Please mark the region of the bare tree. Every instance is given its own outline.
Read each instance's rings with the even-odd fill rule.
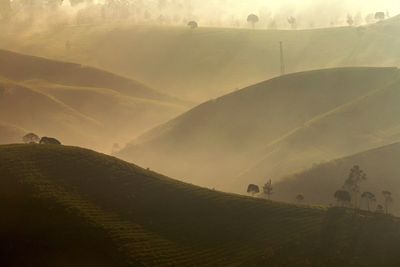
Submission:
[[[253,29],[255,28],[255,24],[259,22],[259,18],[258,16],[254,14],[250,14],[249,16],[248,14],[247,21],[247,22],[251,24]]]
[[[382,191],[382,195],[384,196],[384,203],[385,213],[388,214],[389,214],[389,205],[393,202],[392,193],[389,191]]]
[[[347,23],[350,27],[354,25],[354,21],[352,16],[351,15],[347,15],[347,22],[346,20]]]
[[[272,180],[270,179],[263,187],[263,192],[266,196],[267,194],[268,199],[270,199],[270,198],[273,193],[273,191]]]
[[[297,21],[295,17],[291,16],[290,16],[287,21],[288,21],[288,22],[290,25],[292,29],[296,29],[297,27]]]
[[[256,193],[257,195],[260,191],[259,186],[253,184],[249,184],[247,189],[247,193],[251,194],[253,197]]]
[[[376,198],[374,194],[370,192],[364,192],[361,196],[362,198],[366,200],[367,204],[368,211],[370,211],[370,206],[371,202],[375,202],[376,200]]]
[[[355,209],[359,208],[358,207],[358,197],[360,190],[360,184],[361,182],[366,180],[367,179],[366,175],[362,169],[358,165],[354,165],[350,171],[350,173],[346,181],[345,182],[344,188],[352,192],[353,197],[352,197],[354,202],[353,204]]]

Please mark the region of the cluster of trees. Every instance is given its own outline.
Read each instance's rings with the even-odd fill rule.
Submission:
[[[0,0],[0,20],[17,22],[22,20],[30,23],[35,19],[41,20],[48,18],[46,23],[69,23],[78,24],[95,23],[115,21],[127,21],[143,23],[148,23],[172,25],[187,25],[193,29],[197,28],[199,20],[204,24],[215,26],[224,26],[239,27],[249,25],[254,28],[258,25],[262,25],[258,27],[274,29],[279,27],[297,29],[301,22],[301,26],[313,27],[315,23],[312,21],[313,17],[309,15],[305,16],[280,13],[272,14],[270,11],[261,9],[258,13],[248,14],[247,20],[233,10],[231,11],[224,11],[224,1],[207,4],[208,9],[204,8],[207,5],[198,0],[154,0],[150,1],[140,0],[105,0],[101,1],[89,0]],[[340,25],[347,24],[351,26],[366,23],[371,23],[382,20],[390,16],[388,12],[378,12],[369,14],[365,17],[359,13],[354,16],[348,14],[347,19],[337,18],[330,25]],[[60,14],[69,15],[73,14],[73,19],[66,19]]]
[[[368,24],[385,20],[385,19],[390,17],[389,12],[378,12],[374,13],[371,13],[366,16],[364,20],[367,24]],[[360,25],[363,23],[363,19],[360,13],[354,17],[348,13],[346,23],[347,21],[348,26]]]
[[[0,0],[0,20],[7,21],[18,22],[22,20],[26,22],[32,22],[32,20],[42,20],[46,17],[50,17],[47,22],[52,23],[61,22],[61,14],[75,17],[73,21],[68,21],[69,23],[78,24],[128,20],[134,21],[149,21],[161,24],[177,24],[188,23],[192,13],[193,8],[191,2],[186,0],[156,0],[152,1],[136,0],[106,0],[102,1],[86,0]]]
[[[273,190],[272,180],[270,178],[264,185],[262,188],[263,189],[262,193],[269,201],[274,191]],[[255,195],[260,193],[260,189],[258,185],[253,184],[249,184],[247,188],[247,193],[251,194],[254,198]],[[297,202],[300,203],[304,202],[305,198],[303,194],[298,194],[295,199],[296,199]]]
[[[360,197],[365,202],[367,211],[371,211],[375,204],[375,211],[379,213],[384,213],[389,214],[389,208],[393,200],[391,192],[386,190],[382,191],[383,203],[381,204],[377,204],[377,198],[375,194],[371,192],[367,191],[363,192],[361,190],[361,183],[367,180],[367,175],[357,164],[351,168],[348,178],[345,181],[341,189],[337,190],[334,195],[334,197],[337,201],[338,205],[342,207],[347,207],[355,209],[361,209],[360,201]]]
[[[58,140],[54,138],[50,137],[41,137],[41,138],[37,135],[33,133],[29,133],[25,135],[24,135],[22,139],[23,142],[27,144],[44,144],[57,145],[61,145],[61,142]]]
[[[334,198],[336,199],[338,206],[356,209],[361,209],[361,199],[364,203],[365,210],[372,211],[375,209],[375,212],[389,214],[391,205],[393,201],[392,192],[385,190],[381,192],[383,201],[381,204],[377,203],[377,198],[374,193],[367,191],[361,192],[361,183],[367,180],[367,175],[358,165],[354,165],[351,169],[350,172],[341,189],[337,190],[334,194]],[[262,194],[268,199],[270,199],[273,192],[272,180],[268,180],[262,188],[263,189]],[[253,197],[260,193],[260,186],[253,184],[249,184],[247,188],[247,193],[252,195]],[[303,203],[305,199],[304,194],[298,194],[294,199],[299,203]]]

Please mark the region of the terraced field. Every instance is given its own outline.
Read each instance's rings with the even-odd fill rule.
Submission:
[[[400,225],[395,218],[355,215],[346,210],[296,206],[236,195],[227,194],[182,183],[111,157],[91,151],[74,147],[35,145],[8,145],[0,147],[0,209],[6,219],[1,223],[0,234],[0,261],[11,266],[22,261],[22,266],[53,266],[60,262],[76,266],[291,266],[336,266],[342,262],[354,261],[355,266],[376,266],[383,262],[395,267],[400,260],[393,248],[400,244]],[[359,256],[376,249],[383,257]],[[357,250],[349,250],[347,244],[357,244]],[[35,248],[28,254],[28,248]],[[384,233],[390,230],[390,236]]]

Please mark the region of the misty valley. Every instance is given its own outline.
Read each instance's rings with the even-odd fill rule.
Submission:
[[[400,263],[400,17],[400,6],[396,1],[314,1],[154,0],[0,0],[0,267],[115,266],[184,267],[188,266],[299,267],[399,267]]]

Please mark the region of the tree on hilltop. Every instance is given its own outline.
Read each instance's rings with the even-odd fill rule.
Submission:
[[[351,192],[352,194],[352,198],[354,202],[353,205],[356,210],[358,207],[358,197],[360,190],[360,184],[361,182],[366,180],[367,178],[366,174],[364,172],[360,167],[359,165],[354,165],[350,171],[349,175],[346,181],[345,180],[344,188]]]
[[[29,133],[25,135],[24,135],[22,139],[24,143],[29,144],[31,144],[38,143],[40,140],[39,136],[33,133]]]
[[[253,197],[256,193],[257,195],[260,191],[259,186],[258,186],[254,184],[249,184],[247,189],[247,193],[251,194]]]
[[[273,191],[272,180],[270,179],[263,187],[263,192],[266,196],[267,194],[268,199],[270,199],[270,198],[273,193]]]
[[[254,14],[250,14],[249,16],[248,14],[247,21],[247,22],[251,24],[253,29],[255,28],[256,23],[260,22],[259,21],[259,17],[258,16]]]
[[[363,197],[361,198],[366,200],[367,204],[368,211],[370,211],[370,206],[371,202],[375,202],[376,200],[376,198],[374,194],[370,192],[365,192],[360,196]]]

